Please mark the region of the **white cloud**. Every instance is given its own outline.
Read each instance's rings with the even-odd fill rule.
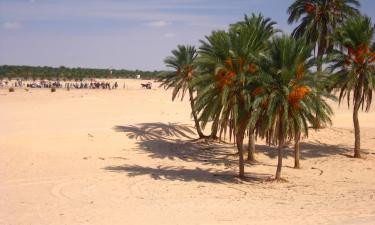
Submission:
[[[165,32],[164,37],[168,38],[172,38],[176,36],[174,33],[166,33]]]
[[[169,25],[172,23],[163,20],[160,20],[156,21],[152,21],[146,24],[152,27],[164,27]]]
[[[10,29],[12,30],[19,29],[23,26],[22,25],[20,22],[14,21],[7,21],[9,22],[4,22],[2,25],[4,29]]]

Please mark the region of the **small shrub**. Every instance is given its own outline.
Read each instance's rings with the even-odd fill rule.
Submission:
[[[56,88],[54,87],[52,87],[51,90],[51,92],[56,92]]]
[[[9,92],[14,92],[15,91],[14,87],[10,87],[9,90]]]

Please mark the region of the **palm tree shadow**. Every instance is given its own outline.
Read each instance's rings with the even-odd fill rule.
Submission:
[[[203,182],[218,183],[240,183],[244,182],[259,183],[270,179],[271,175],[265,174],[256,174],[252,173],[243,180],[238,179],[233,172],[228,171],[224,171],[209,169],[204,169],[197,167],[194,169],[188,169],[184,167],[166,166],[159,166],[155,168],[149,167],[144,167],[136,165],[124,165],[120,166],[108,166],[103,169],[113,172],[121,173],[123,172],[127,173],[129,177],[148,175],[152,178],[156,180],[166,180],[190,182],[191,181]]]
[[[349,147],[348,146],[336,145],[332,145],[321,143],[301,143],[300,146],[300,151],[301,153],[300,158],[304,160],[310,158],[312,158],[327,157],[331,155],[335,155],[350,156],[353,150]],[[277,156],[277,152],[274,147],[269,146],[265,145],[257,145],[256,148],[257,151],[262,153],[266,155],[271,158],[276,158]],[[284,157],[288,158],[289,157],[294,157],[294,149],[291,147],[288,147],[284,148]]]
[[[164,140],[149,140],[138,143],[139,147],[144,151],[148,153],[151,158],[166,159],[173,160],[177,159],[185,161],[192,161],[199,162],[203,164],[219,165],[224,163],[229,164],[235,163],[232,152],[234,148],[230,145],[226,145],[199,143],[188,141],[184,141],[178,140],[174,141]]]
[[[186,138],[190,139],[192,137],[189,135],[194,135],[195,133],[192,126],[182,124],[174,123],[139,123],[141,124],[126,126],[114,126],[114,130],[118,132],[122,132],[126,133],[129,138],[138,140],[142,141],[149,140],[154,140],[170,138]]]
[[[193,126],[176,123],[141,123],[136,125],[124,126],[114,126],[116,132],[124,132],[128,138],[137,140],[137,146],[134,150],[146,153],[150,157],[156,159],[180,160],[188,162],[198,162],[204,165],[224,165],[226,169],[232,168],[237,166],[237,159],[234,154],[234,149],[232,144],[198,141],[194,141],[191,136],[195,135]],[[188,181],[200,181],[220,183],[229,182],[237,182],[237,178],[233,172],[197,168],[195,169],[187,169],[183,167],[160,166],[156,168],[136,165],[122,165],[118,166],[108,166],[103,169],[114,172],[126,172],[130,176],[150,175],[153,179],[162,179]],[[346,155],[351,153],[351,149],[345,146],[324,144],[320,143],[301,143],[300,147],[301,151],[301,159],[324,157],[336,154]],[[263,145],[256,145],[257,151],[271,158],[277,158],[277,152],[274,147]],[[273,175],[252,173],[247,175],[247,180],[254,182],[263,181],[268,179]],[[284,151],[284,157],[293,157],[294,153],[293,149],[288,147]]]
[[[233,145],[208,142],[197,142],[192,139],[191,135],[194,134],[193,127],[186,125],[175,123],[170,123],[166,124],[162,123],[142,123],[135,126],[117,126],[113,129],[118,132],[124,132],[129,138],[138,140],[136,150],[140,150],[148,154],[151,158],[166,159],[173,160],[177,159],[185,161],[193,161],[200,162],[203,164],[212,164],[210,165],[229,164],[234,163],[233,152]]]
[[[202,169],[198,167],[194,169],[189,169],[184,167],[172,166],[159,166],[156,168],[146,166],[132,165],[108,166],[103,169],[113,172],[125,172],[131,177],[145,175],[149,175],[154,179],[207,182],[218,183],[232,183],[248,181],[252,183],[261,182],[270,179],[271,175],[267,174],[260,174],[252,173],[247,175],[245,180],[239,180],[231,167],[236,167],[237,162],[236,158],[233,154],[233,145],[229,144],[204,141],[196,141],[190,136],[195,135],[192,126],[176,123],[141,123],[141,124],[126,126],[114,126],[116,132],[124,132],[128,138],[137,140],[137,146],[135,150],[144,152],[151,158],[175,160],[177,159],[188,162],[199,162],[203,165],[224,165],[227,170]]]

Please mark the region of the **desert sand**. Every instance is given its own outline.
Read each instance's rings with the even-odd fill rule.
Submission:
[[[282,175],[288,182],[277,183],[267,181],[275,174],[276,151],[261,140],[257,141],[257,163],[246,165],[247,181],[237,180],[237,158],[232,154],[236,152],[232,144],[207,144],[196,141],[188,100],[171,102],[171,92],[156,88],[151,90],[141,89],[139,80],[121,80],[120,87],[126,82],[126,89],[112,90],[59,90],[52,94],[49,89],[18,89],[12,94],[6,89],[0,89],[0,225],[73,225],[90,224],[94,225],[141,224],[326,224],[375,224],[375,107],[368,113],[360,113],[362,144],[364,159],[351,159],[354,138],[352,128],[351,109],[332,103],[335,113],[332,127],[316,131],[311,130],[308,138],[303,139],[301,147],[302,155],[300,170],[293,169],[293,152],[291,148],[286,149]]]

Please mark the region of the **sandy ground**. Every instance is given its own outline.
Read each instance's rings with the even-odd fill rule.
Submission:
[[[302,141],[302,170],[293,169],[293,152],[289,148],[285,152],[283,175],[289,182],[275,183],[265,181],[274,175],[276,162],[276,151],[259,141],[257,145],[259,163],[246,165],[248,181],[244,182],[237,180],[237,158],[232,155],[235,151],[233,145],[196,143],[188,102],[171,102],[171,92],[160,89],[147,90],[139,88],[139,80],[125,80],[127,89],[113,90],[58,90],[54,94],[47,90],[31,90],[27,92],[21,89],[11,94],[3,88],[0,93],[0,225],[21,225],[136,224],[327,224],[375,224],[375,111],[360,114],[363,148],[365,159],[351,159],[354,138],[352,130],[351,111],[333,104],[335,111],[334,123],[332,127],[317,131],[311,131],[309,138]]]

